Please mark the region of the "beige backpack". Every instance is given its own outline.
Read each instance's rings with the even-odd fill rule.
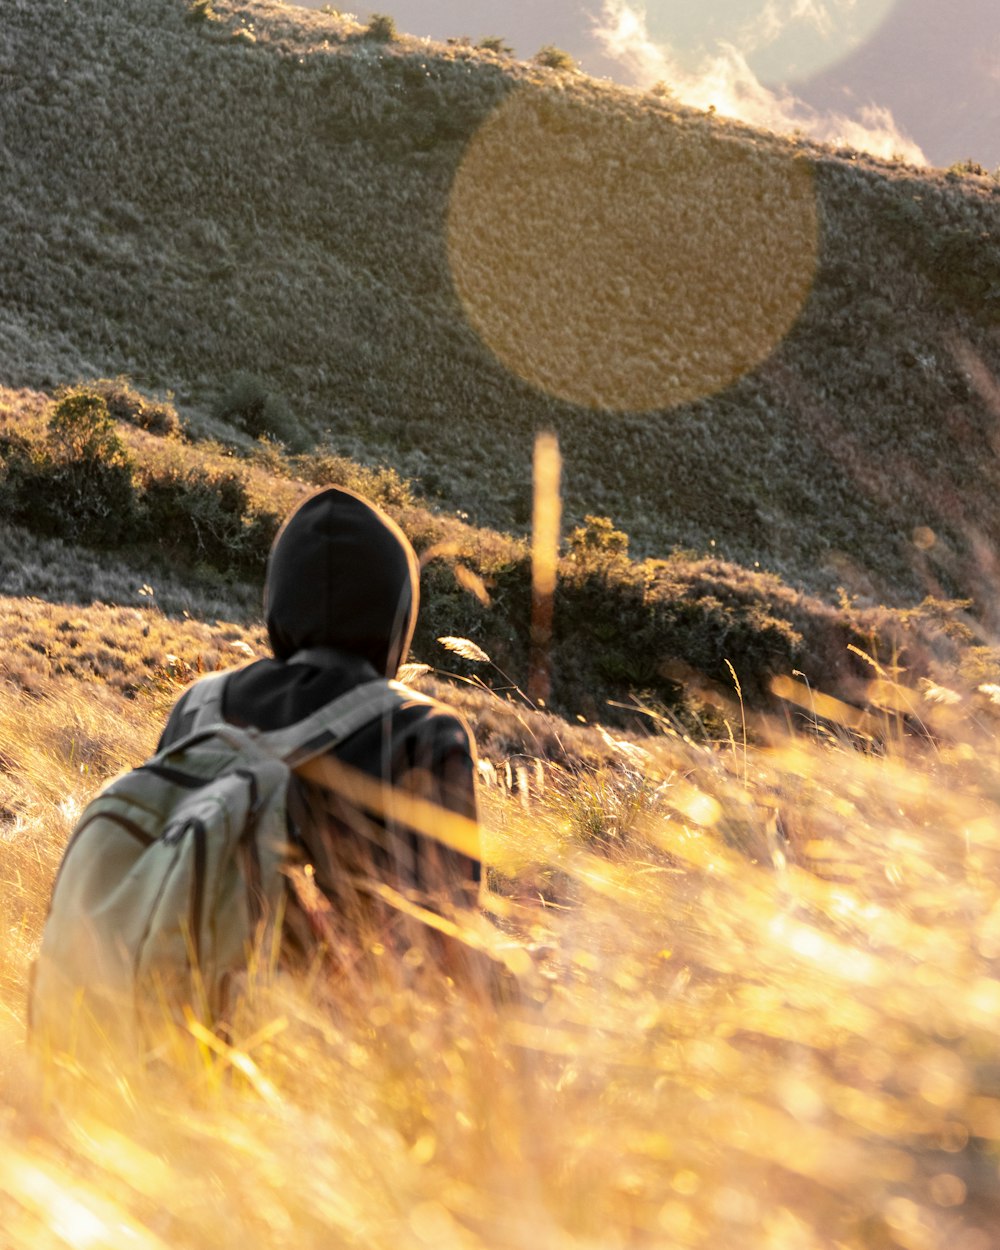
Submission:
[[[84,811],[69,841],[56,879],[29,995],[29,1029],[35,1042],[51,1051],[74,1052],[86,1038],[146,1048],[165,1020],[180,1022],[192,1015],[208,1028],[224,1024],[232,1008],[233,986],[273,969],[285,896],[290,843],[287,797],[291,771],[335,747],[354,732],[397,707],[411,693],[397,683],[379,679],[362,684],[295,725],[269,734],[226,724],[221,713],[224,673],[202,678],[189,692],[187,707],[197,709],[190,734],[106,786]]]

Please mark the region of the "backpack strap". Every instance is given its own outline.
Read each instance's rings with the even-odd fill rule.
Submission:
[[[270,751],[284,759],[288,766],[294,768],[338,745],[354,733],[399,706],[413,694],[398,682],[377,678],[354,687],[333,701],[297,723],[282,729],[260,734],[259,741]]]
[[[207,726],[224,722],[222,707],[225,680],[229,672],[222,671],[209,674],[197,681],[186,695],[184,712],[189,721],[189,733],[202,731]]]
[[[268,732],[251,731],[262,747],[294,768],[338,745],[354,733],[409,700],[424,698],[395,681],[377,678],[354,687],[300,721],[281,729]],[[229,672],[217,672],[205,676],[192,686],[186,697],[185,713],[191,716],[188,732],[163,753],[170,754],[182,750],[213,726],[227,726],[222,711],[224,684]]]

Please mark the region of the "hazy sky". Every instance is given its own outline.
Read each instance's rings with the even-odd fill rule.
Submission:
[[[780,131],[796,128],[826,140],[943,166],[970,156],[992,169],[1000,164],[1000,0],[388,0],[374,8],[391,14],[402,31],[432,37],[501,35],[525,59],[549,42],[572,52],[587,72],[641,87],[663,80],[691,103]],[[358,16],[366,20],[373,9],[358,6]],[[325,0],[299,0],[317,8]]]

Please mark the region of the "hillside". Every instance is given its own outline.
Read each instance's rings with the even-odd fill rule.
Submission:
[[[126,663],[123,642],[109,653],[77,638],[72,605],[107,605],[127,622],[137,609],[162,614],[159,637],[176,628],[181,673],[226,661],[217,647],[190,644],[190,626],[222,621],[255,631],[254,651],[260,650],[260,595],[267,553],[283,518],[316,487],[336,484],[358,490],[387,510],[412,541],[421,563],[421,603],[412,659],[523,704],[532,685],[532,563],[529,543],[436,511],[398,474],[318,451],[291,454],[272,443],[223,443],[186,436],[169,401],[150,400],[121,379],[101,380],[62,391],[57,398],[0,388],[0,515],[3,519],[0,582],[6,595],[44,602],[65,619],[54,637],[24,641],[20,627],[8,622],[0,675],[18,681],[24,651],[46,657],[39,671],[109,680],[133,696],[162,664],[145,642]],[[730,730],[741,709],[769,713],[786,705],[772,693],[774,680],[795,677],[842,700],[929,718],[925,692],[941,683],[969,693],[1000,675],[1000,654],[980,632],[966,602],[928,599],[913,609],[863,608],[842,593],[836,605],[793,588],[774,575],[719,559],[677,554],[665,560],[631,558],[626,535],[603,517],[591,517],[565,534],[553,600],[554,622],[546,653],[550,679],[546,706],[558,715],[648,730],[651,711],[700,737]],[[480,653],[470,659],[447,648],[454,637],[473,639]],[[903,671],[908,692],[886,693]]]
[[[238,371],[252,372],[301,438],[414,477],[432,502],[485,526],[522,532],[530,516],[528,470],[533,430],[554,427],[564,449],[567,520],[609,514],[640,556],[668,556],[674,548],[771,570],[811,592],[906,604],[932,593],[970,595],[991,624],[998,470],[995,456],[1000,185],[968,173],[931,174],[748,131],[677,105],[668,94],[646,96],[465,47],[370,40],[350,18],[263,3],[196,6],[177,0],[40,0],[6,5],[0,35],[0,308],[0,383],[49,389],[81,377],[128,373],[149,390],[171,388],[196,429],[212,429],[209,414]]]

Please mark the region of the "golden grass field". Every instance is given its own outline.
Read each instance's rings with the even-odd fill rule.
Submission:
[[[259,1002],[252,1034],[159,1071],[34,1064],[23,1034],[26,981],[61,844],[97,784],[150,751],[186,664],[238,661],[258,638],[230,627],[183,626],[150,610],[73,608],[76,637],[146,638],[172,654],[128,699],[112,681],[57,671],[68,644],[59,608],[2,603],[4,630],[49,643],[49,656],[32,668],[23,657],[0,660],[0,835],[5,853],[0,978],[0,1222],[4,1247],[393,1247],[831,1247],[986,1250],[1000,1241],[1000,1062],[996,1023],[1000,1008],[1000,756],[989,690],[974,702],[925,701],[926,733],[905,735],[890,715],[849,731],[804,709],[779,725],[750,720],[751,741],[691,742],[652,720],[648,738],[611,739],[483,694],[463,698],[474,725],[504,716],[520,735],[510,786],[505,768],[514,740],[494,741],[482,786],[488,857],[502,898],[498,956],[511,971],[499,1000],[477,984],[418,975],[419,951],[400,964],[374,946],[368,978],[345,974],[330,984],[278,985]]]

